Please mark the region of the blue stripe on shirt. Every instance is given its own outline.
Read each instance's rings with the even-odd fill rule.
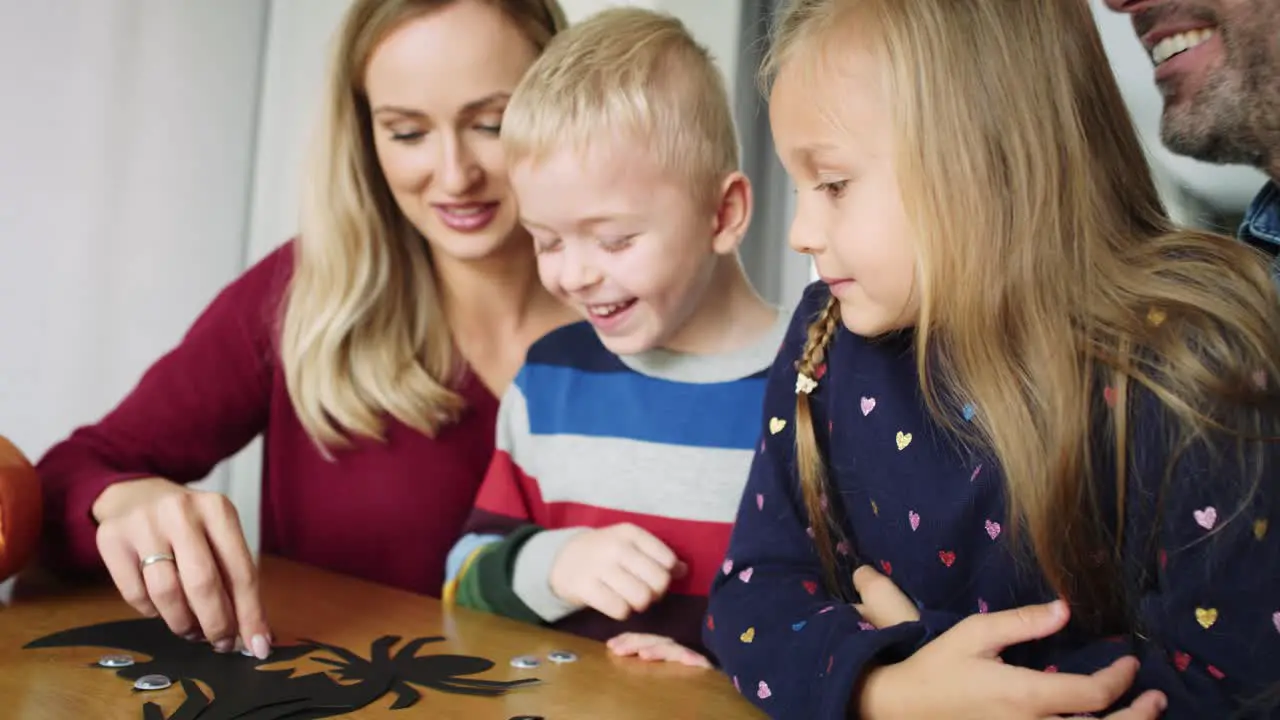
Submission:
[[[562,365],[528,364],[520,372],[515,382],[526,398],[532,434],[570,434],[603,437],[620,437],[661,444],[752,450],[760,438],[759,422],[760,402],[766,380],[765,370],[748,378],[722,383],[679,383],[649,377],[627,369],[611,372],[590,372]]]

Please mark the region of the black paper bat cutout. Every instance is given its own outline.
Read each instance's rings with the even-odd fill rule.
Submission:
[[[373,642],[369,660],[341,647],[307,640],[295,645],[274,646],[267,661],[232,653],[217,653],[207,644],[186,641],[174,635],[160,618],[123,620],[70,629],[40,638],[25,645],[25,649],[56,647],[99,647],[146,655],[149,659],[135,658],[134,665],[113,669],[119,677],[134,680],[149,674],[163,674],[184,688],[187,700],[167,719],[158,705],[148,702],[143,705],[143,720],[309,720],[339,716],[367,706],[392,691],[398,696],[391,709],[404,709],[414,704],[421,696],[410,684],[447,692],[492,696],[538,681],[537,677],[513,681],[494,681],[462,677],[490,670],[495,664],[484,658],[456,655],[415,655],[424,644],[445,640],[441,637],[418,638],[407,642],[393,657],[391,649],[401,638],[387,635]],[[333,666],[340,682],[323,672],[298,675],[292,669],[274,670],[260,669],[263,665],[305,657],[317,652],[330,652],[341,660],[315,656],[310,659]],[[214,694],[210,700],[193,681],[202,680]]]

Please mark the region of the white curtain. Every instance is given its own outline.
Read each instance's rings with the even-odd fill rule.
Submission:
[[[298,167],[312,125],[328,40],[349,0],[51,0],[36,2],[0,0],[0,275],[0,430],[34,461],[77,424],[97,420],[131,388],[148,365],[173,345],[219,289],[251,263],[294,233]],[[257,544],[258,448],[258,442],[218,469],[200,486],[228,492],[240,508],[251,543]]]
[[[3,110],[0,114],[0,430],[34,460],[77,423],[98,419],[133,385],[142,370],[174,342],[215,292],[244,266],[261,70],[268,6],[259,0],[224,0],[176,3],[165,0],[5,0],[0,3],[0,70]]]

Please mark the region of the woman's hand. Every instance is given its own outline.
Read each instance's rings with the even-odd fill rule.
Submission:
[[[1042,720],[1102,711],[1117,701],[1131,686],[1139,664],[1128,656],[1091,675],[1052,673],[1006,665],[998,657],[1005,647],[1050,636],[1064,628],[1070,613],[1065,603],[1057,602],[968,617],[900,663],[875,667],[865,675],[854,697],[861,717],[871,720],[891,720],[923,717],[962,720]],[[1159,691],[1147,691],[1128,707],[1109,716],[1112,720],[1156,720],[1167,702]],[[901,602],[881,586],[868,597],[863,597],[864,605],[874,604],[871,614],[885,613],[890,622],[906,614]]]
[[[148,478],[118,483],[105,490],[94,504],[93,513],[98,522],[97,546],[115,584],[126,601],[146,617],[161,616],[173,632],[193,641],[205,638],[221,653],[236,649],[238,639],[259,658],[266,659],[270,648],[270,634],[260,600],[257,570],[243,534],[234,505],[222,494],[192,490],[164,479]]]
[[[645,660],[673,662],[696,667],[712,668],[711,662],[705,657],[665,636],[639,633],[624,633],[610,639],[606,644],[608,648],[613,654],[621,656],[636,656]]]

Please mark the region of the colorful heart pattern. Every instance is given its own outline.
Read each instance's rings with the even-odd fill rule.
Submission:
[[[1195,610],[1195,616],[1197,621],[1204,629],[1208,629],[1214,625],[1218,618],[1219,614],[1217,608],[1201,608],[1197,607]]]
[[[1220,518],[1216,507],[1209,505],[1192,511],[1193,521],[1203,530],[1212,531]],[[1221,617],[1217,607],[1194,607],[1194,616],[1198,625],[1205,630],[1211,630]],[[990,540],[996,541],[1003,532],[1001,523],[990,518],[983,520],[983,527]],[[1252,520],[1252,533],[1256,540],[1263,541],[1269,530],[1267,517]],[[1178,671],[1186,671],[1194,659],[1184,651],[1174,651],[1171,656]],[[895,446],[899,452],[906,450],[913,442],[913,434],[899,429],[895,434]],[[870,396],[861,396],[858,407],[864,418],[877,409],[877,398]],[[937,550],[939,561],[947,568],[953,568],[958,554],[952,550]],[[768,420],[770,434],[777,435],[787,428],[788,420],[775,416]],[[923,516],[913,508],[906,513],[910,531],[919,532]],[[1103,395],[1107,405],[1114,408],[1119,400],[1117,387],[1103,387]],[[1146,319],[1154,326],[1160,326],[1166,319],[1164,311],[1152,308]],[[764,680],[758,682],[756,693],[759,699],[771,698],[772,690]],[[976,407],[968,402],[962,409],[963,420],[970,423],[976,416]],[[749,627],[738,636],[741,643],[752,644],[756,633],[755,627]],[[813,580],[802,580],[801,585],[808,595],[817,595],[818,583]],[[738,578],[744,583],[751,583],[754,569],[749,567],[738,571]],[[985,598],[977,598],[976,605],[978,614],[987,614],[992,610]],[[1221,680],[1227,675],[1214,665],[1205,665],[1206,671],[1213,678]],[[835,548],[843,557],[852,554],[848,541],[840,540]],[[893,568],[890,560],[880,560],[877,565],[886,576],[892,576]],[[807,628],[808,620],[798,620],[790,623],[791,631],[798,633]],[[721,571],[728,576],[734,569],[733,559],[724,558]],[[1161,568],[1167,567],[1168,553],[1161,548],[1158,552],[1158,561]],[[1280,609],[1270,617],[1275,631],[1280,634]],[[1264,388],[1266,377],[1260,370],[1253,377],[1255,385]],[[982,471],[983,464],[973,466],[969,480],[974,483]],[[755,500],[757,509],[763,511],[764,493],[756,493]],[[821,365],[814,370],[815,379],[820,379],[826,372],[826,365]],[[714,630],[716,620],[708,613],[705,620],[706,628]],[[875,630],[874,625],[862,619],[857,626],[863,630]],[[875,500],[868,499],[873,513],[878,517],[880,508]],[[827,604],[816,614],[824,614],[835,609],[835,605]],[[1046,667],[1046,672],[1057,671],[1056,665]],[[829,657],[828,674],[835,659]],[[734,687],[739,687],[738,678],[733,676]],[[827,503],[824,495],[820,504],[825,508]],[[762,440],[760,452],[765,452],[765,444]],[[811,526],[807,531],[812,538],[814,532]]]
[[[1175,651],[1173,657],[1175,666],[1180,671],[1186,671],[1190,664],[1191,658],[1189,654],[1181,651]]]
[[[876,399],[872,397],[862,397],[860,400],[860,408],[863,415],[866,416],[870,414],[875,408],[876,404]]]
[[[990,539],[995,541],[999,536],[1002,529],[1001,524],[990,519],[987,519],[985,523],[985,529]]]
[[[1200,526],[1206,530],[1212,530],[1216,523],[1217,519],[1217,511],[1213,506],[1209,506],[1202,509],[1196,510],[1193,513],[1194,520]]]

